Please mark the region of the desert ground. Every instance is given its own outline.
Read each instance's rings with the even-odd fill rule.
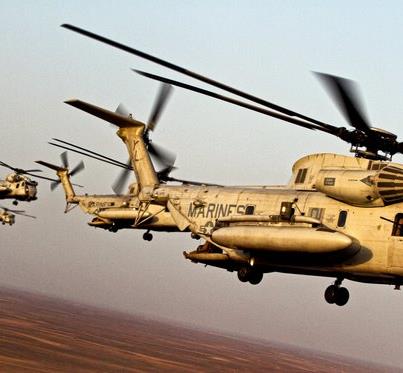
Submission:
[[[117,372],[169,371],[190,372],[222,371],[287,372],[390,372],[398,370],[343,358],[250,339],[222,335],[216,332],[198,330],[166,322],[156,321],[142,317],[87,306],[67,301],[10,289],[0,288],[0,372]]]

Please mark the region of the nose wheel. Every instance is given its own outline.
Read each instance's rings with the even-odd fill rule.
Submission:
[[[341,287],[341,285],[342,279],[337,279],[334,284],[329,286],[326,290],[324,294],[325,299],[327,303],[331,304],[335,304],[339,306],[343,306],[348,303],[349,297],[349,292],[346,287]]]

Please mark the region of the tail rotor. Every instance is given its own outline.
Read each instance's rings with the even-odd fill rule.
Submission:
[[[35,162],[44,166],[52,169],[56,171],[67,171],[69,170],[69,166],[68,155],[67,151],[64,152],[60,154],[60,155],[62,166],[56,166],[47,162],[41,161],[37,161]],[[77,174],[82,171],[85,167],[84,163],[82,160],[69,172],[68,172],[68,176],[71,177]],[[61,182],[60,179],[52,182],[50,186],[51,190],[52,191],[56,189]]]
[[[159,166],[160,170],[157,172],[160,182],[166,182],[170,172],[175,169],[174,165],[176,158],[176,154],[153,142],[150,137],[150,133],[155,131],[156,127],[167,104],[169,98],[172,93],[172,86],[164,83],[160,88],[154,103],[144,131],[143,138],[145,144],[153,160]],[[130,159],[127,164],[128,168],[123,170],[113,185],[112,188],[116,194],[121,194],[130,175]],[[131,116],[130,111],[121,103],[116,110],[117,113],[127,117]]]

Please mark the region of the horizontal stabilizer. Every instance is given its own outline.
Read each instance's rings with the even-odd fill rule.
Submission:
[[[104,120],[117,126],[121,128],[136,127],[143,126],[144,124],[140,122],[135,120],[130,116],[125,116],[96,106],[76,99],[74,99],[65,101],[65,103],[75,107],[88,113]]]

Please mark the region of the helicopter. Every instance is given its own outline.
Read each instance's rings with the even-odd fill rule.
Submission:
[[[135,71],[146,77],[212,97],[308,129],[327,133],[348,143],[353,156],[325,153],[306,155],[294,163],[289,184],[282,186],[267,186],[245,187],[180,183],[176,185],[160,180],[150,157],[150,140],[148,126],[131,115],[111,111],[77,99],[65,101],[70,105],[97,117],[118,127],[117,134],[126,145],[136,180],[130,187],[128,194],[109,198],[75,194],[70,180],[69,169],[41,161],[39,163],[55,170],[64,189],[67,206],[79,205],[83,211],[96,216],[90,225],[118,225],[117,228],[144,229],[148,235],[152,231],[183,232],[202,242],[194,250],[184,251],[184,257],[192,262],[212,266],[236,273],[239,281],[256,285],[262,281],[264,274],[275,272],[326,277],[335,279],[324,291],[326,303],[344,306],[350,298],[349,290],[341,284],[345,280],[367,283],[393,285],[398,290],[403,283],[403,165],[392,161],[393,154],[403,153],[403,143],[398,141],[396,134],[370,126],[361,108],[352,81],[332,75],[317,73],[344,116],[351,128],[339,127],[309,117],[234,88],[164,60],[72,25],[63,24],[62,27],[135,55],[233,94],[245,100],[240,100],[167,78],[141,71]],[[175,167],[170,164],[165,176]]]
[[[15,223],[15,215],[19,215],[32,218],[34,219],[37,217],[30,215],[26,214],[24,210],[15,210],[0,206],[0,222],[3,226],[7,224],[11,226]]]
[[[0,199],[13,199],[13,204],[17,205],[19,201],[25,201],[29,202],[37,199],[37,187],[38,183],[27,176],[26,175],[55,182],[57,180],[35,174],[43,171],[38,169],[30,169],[26,170],[19,168],[14,167],[9,165],[4,162],[0,161],[0,166],[7,168],[13,171],[13,172],[6,176],[5,180],[0,180]]]

